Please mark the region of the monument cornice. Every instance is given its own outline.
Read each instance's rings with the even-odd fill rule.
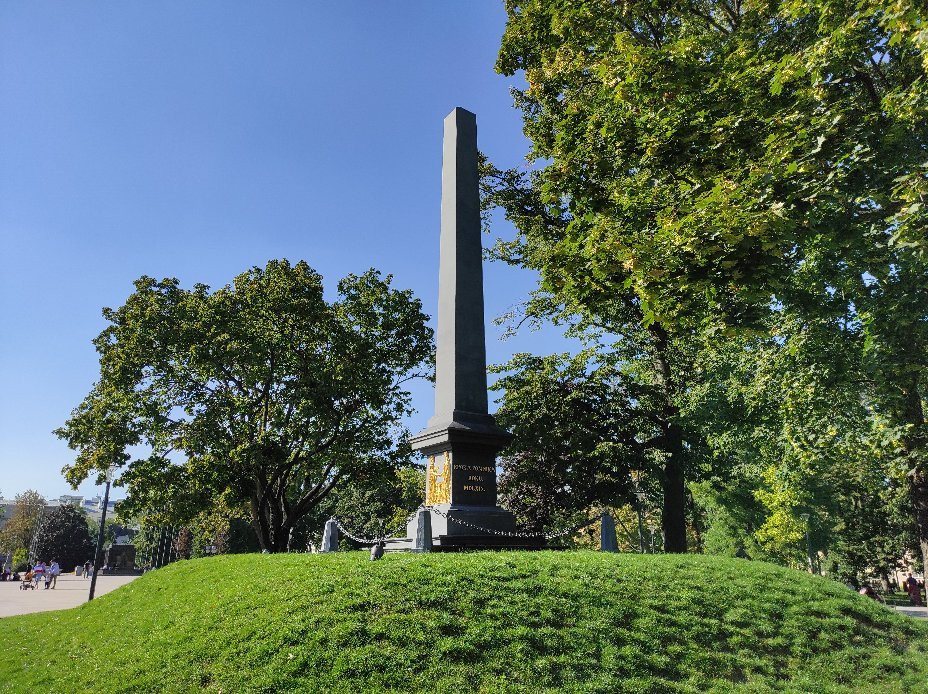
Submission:
[[[492,423],[488,424],[456,421],[451,421],[430,426],[409,438],[409,443],[414,450],[421,451],[427,455],[433,451],[445,448],[450,444],[467,444],[484,446],[496,450],[501,449],[511,441],[513,435]]]

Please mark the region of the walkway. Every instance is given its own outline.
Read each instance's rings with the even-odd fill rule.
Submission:
[[[896,605],[894,609],[909,616],[919,618],[928,618],[928,608],[924,607],[908,606]]]
[[[90,580],[69,574],[59,576],[56,588],[46,590],[42,584],[34,590],[20,590],[18,581],[8,581],[0,582],[0,618],[9,616],[54,610],[73,608],[87,601]],[[139,576],[135,575],[117,576],[99,575],[96,581],[95,596],[100,596],[130,582]]]

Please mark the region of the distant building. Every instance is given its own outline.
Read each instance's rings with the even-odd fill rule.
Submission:
[[[63,505],[70,505],[84,511],[90,518],[99,523],[102,516],[103,498],[100,494],[89,498],[79,495],[64,494],[55,499],[47,499],[45,508],[46,512]],[[16,504],[15,499],[0,499],[0,525],[4,524],[11,515]],[[110,499],[107,505],[107,516],[112,517],[116,501]]]

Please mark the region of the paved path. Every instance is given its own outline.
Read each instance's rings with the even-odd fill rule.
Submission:
[[[20,590],[18,581],[0,581],[0,617],[71,608],[75,607],[87,601],[90,583],[89,579],[68,574],[59,576],[56,588],[46,590],[42,584],[34,590]],[[95,596],[100,596],[134,580],[138,575],[115,576],[99,575],[96,581]]]
[[[898,611],[909,616],[919,618],[928,618],[928,608],[924,607],[908,606],[898,605],[893,607]]]

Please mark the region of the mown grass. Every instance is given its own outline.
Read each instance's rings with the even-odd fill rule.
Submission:
[[[199,689],[218,692],[324,691],[533,692],[928,692],[928,627],[829,581],[757,562],[694,556],[607,555],[591,552],[485,553],[388,556],[372,564],[363,552],[332,555],[237,555],[181,562],[147,575],[78,609],[0,619],[0,691],[184,692]]]

